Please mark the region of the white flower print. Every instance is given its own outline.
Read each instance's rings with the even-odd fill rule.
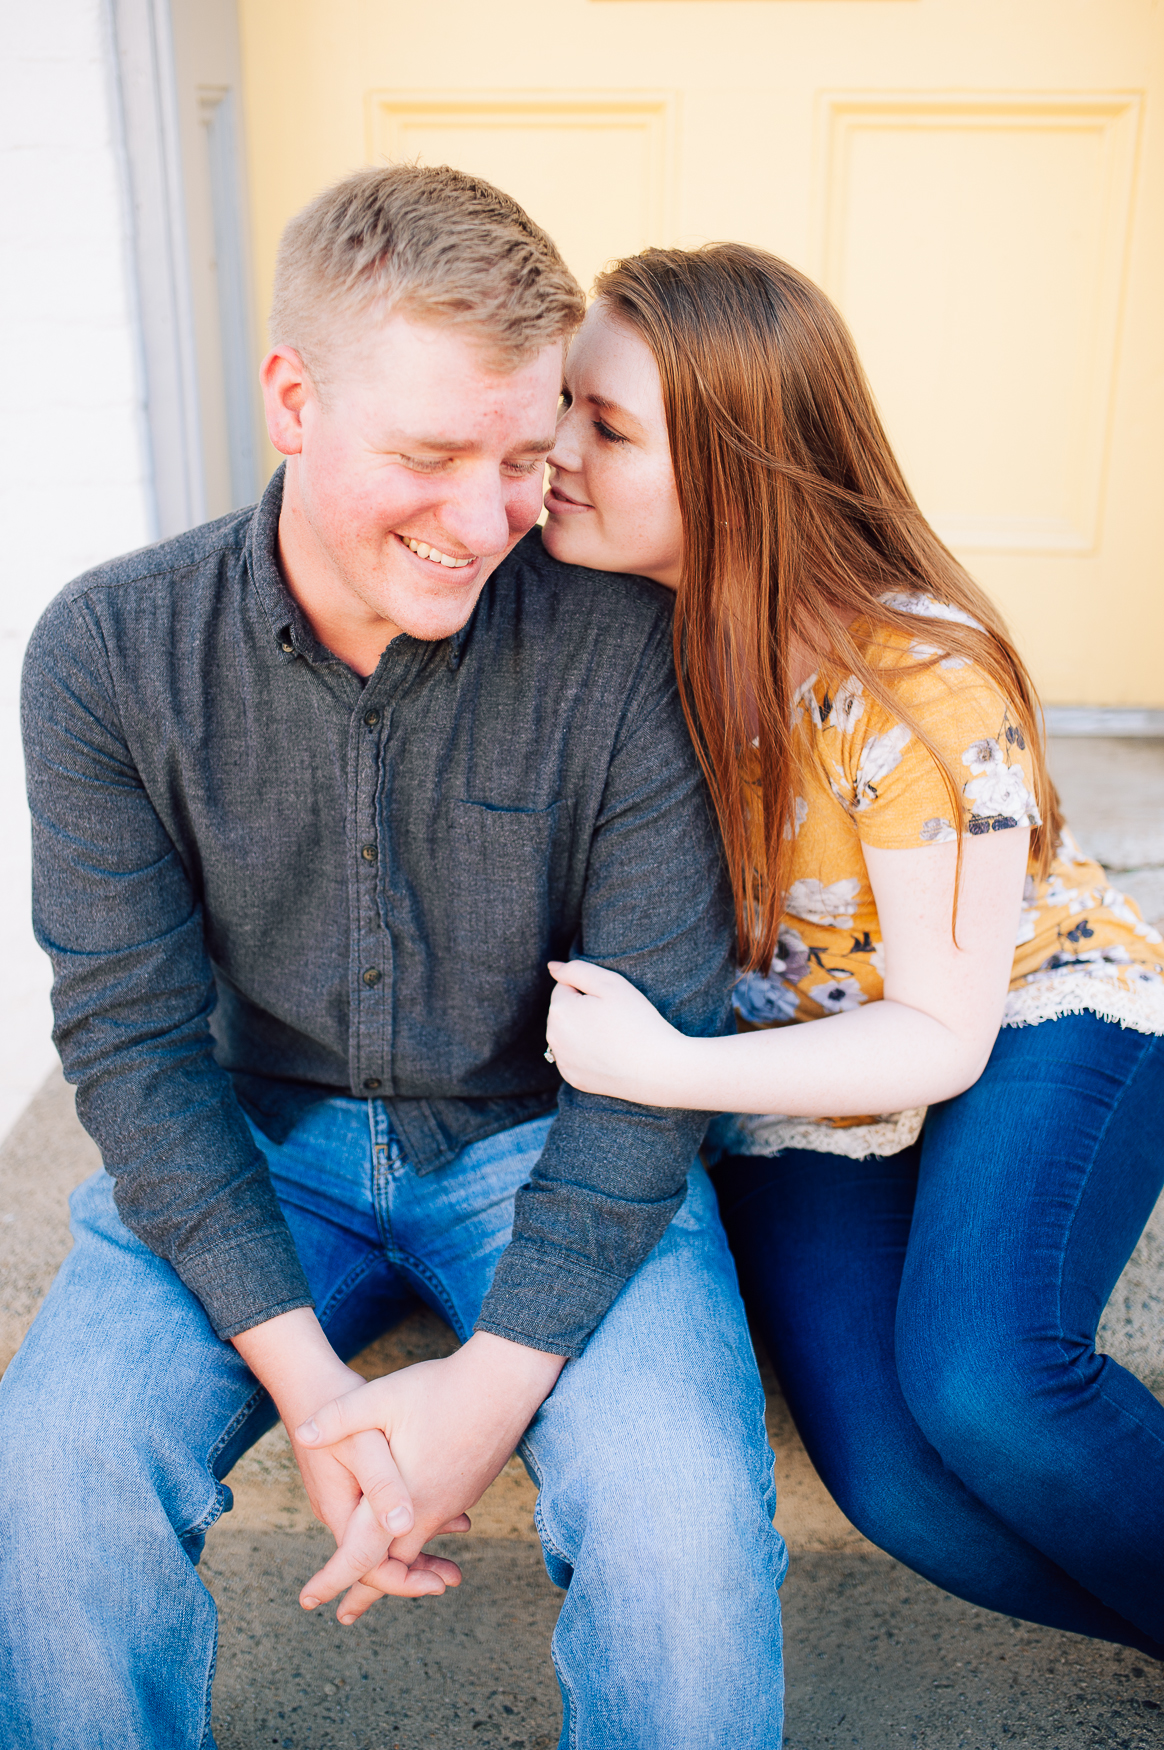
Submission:
[[[830,982],[813,986],[808,994],[828,1013],[839,1013],[855,1009],[867,1000],[853,975],[843,974],[833,978]]]
[[[860,887],[859,878],[851,877],[826,885],[816,878],[803,878],[791,883],[786,903],[788,912],[813,924],[849,929],[853,927],[854,906]]]
[[[1044,892],[1044,903],[1050,907],[1067,907],[1077,909],[1078,890],[1067,887],[1059,873],[1052,871],[1047,880]]]
[[[1121,944],[1111,944],[1106,947],[1083,951],[1077,954],[1057,952],[1024,979],[1027,984],[1053,977],[1065,968],[1091,977],[1104,978],[1110,976],[1111,967],[1131,968],[1133,964],[1128,949]]]
[[[927,645],[917,640],[912,640],[909,646],[909,653],[919,661],[927,661],[940,654],[937,647]],[[947,655],[937,664],[941,670],[957,670],[970,665],[970,659],[959,655]]]
[[[1020,946],[1034,938],[1041,915],[1040,908],[1037,902],[1037,885],[1033,877],[1029,874],[1025,877],[1022,900],[1023,904],[1015,946]]]
[[[903,752],[910,739],[908,726],[897,724],[883,734],[871,736],[863,746],[854,784],[853,802],[849,805],[858,812],[872,805],[878,797],[877,785],[901,762]]]
[[[1132,926],[1136,935],[1150,942],[1157,942],[1162,939],[1160,934],[1155,928],[1133,912],[1124,895],[1109,887],[1103,894],[1102,904],[1115,917],[1126,924]]]
[[[1087,857],[1078,844],[1069,828],[1064,825],[1059,842],[1055,850],[1055,856],[1061,860],[1079,863],[1088,861]]]
[[[883,980],[885,975],[885,959],[884,944],[879,940],[876,944],[869,960],[869,965],[877,976]]]
[[[936,601],[932,596],[919,592],[887,592],[880,597],[881,602],[895,610],[920,617],[960,624],[979,631],[985,630],[973,617],[955,605]]]
[[[966,749],[962,756],[962,763],[970,768],[974,775],[963,787],[963,794],[971,802],[974,815],[980,818],[1007,818],[1018,824],[1037,824],[1039,819],[1034,798],[1027,786],[1022,767],[1008,765],[1000,741],[983,737]]]
[[[799,796],[795,799],[794,808],[794,819],[785,825],[785,838],[793,837],[799,833],[808,815],[808,805],[805,798]]]
[[[837,690],[833,700],[833,722],[843,733],[851,732],[865,708],[863,691],[858,677],[850,674]]]
[[[818,674],[814,672],[801,685],[794,694],[791,703],[791,718],[794,728],[801,711],[806,712],[814,726],[820,728],[822,721],[820,711],[813,689],[818,679]]]
[[[919,836],[923,842],[934,844],[946,843],[956,839],[957,835],[952,825],[944,817],[931,817],[925,821],[919,831]]]

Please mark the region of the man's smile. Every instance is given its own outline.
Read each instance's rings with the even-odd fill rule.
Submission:
[[[481,556],[472,554],[459,557],[448,554],[425,542],[397,533],[397,539],[411,552],[421,560],[447,568],[464,568],[474,565]]]

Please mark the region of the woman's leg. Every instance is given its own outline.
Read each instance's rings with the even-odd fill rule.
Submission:
[[[926,1124],[914,1221],[898,1308],[897,1361],[905,1396],[918,1425],[949,1467],[998,1517],[1156,1643],[1156,1656],[1164,1656],[1164,1408],[1139,1380],[1094,1348],[1098,1318],[1164,1184],[1164,1139],[1160,1130],[1164,1076],[1164,1041],[1081,1014],[1001,1034],[983,1078],[965,1094],[932,1110]]]
[[[916,1146],[892,1158],[859,1160],[808,1151],[787,1151],[779,1157],[727,1157],[715,1171],[720,1203],[749,1306],[769,1349],[798,1430],[823,1481],[848,1517],[872,1541],[936,1584],[974,1603],[1054,1627],[1160,1652],[1153,1643],[1002,1522],[947,1469],[912,1417],[897,1379],[894,1331],[900,1281],[909,1236],[920,1150]]]

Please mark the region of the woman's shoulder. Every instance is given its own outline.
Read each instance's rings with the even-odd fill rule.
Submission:
[[[920,595],[896,593],[883,601],[918,621],[917,629],[870,614],[850,623],[849,631],[866,671],[853,673],[843,659],[824,662],[794,697],[794,716],[812,748],[812,763],[866,841],[889,849],[953,839],[950,783],[958,779],[969,832],[991,831],[994,825],[1037,824],[1031,752],[1020,721],[982,662],[941,640],[940,621],[983,630],[964,609]]]
[[[852,621],[849,630],[863,661],[881,686],[884,697],[871,707],[865,728],[883,730],[895,704],[920,724],[934,717],[953,729],[958,719],[977,720],[1005,709],[1007,701],[985,666],[967,651],[965,638],[952,642],[942,636],[942,624],[984,634],[987,630],[963,608],[917,591],[900,590],[883,593],[878,603],[917,623],[909,626],[879,615],[875,606]],[[846,699],[860,687],[859,677],[848,673],[843,659],[831,658],[821,662],[815,681],[818,698],[822,683],[833,697],[842,692]]]

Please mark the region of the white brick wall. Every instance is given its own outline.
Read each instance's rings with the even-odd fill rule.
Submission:
[[[0,0],[0,305],[3,402],[0,417],[0,956],[0,1137],[5,1133],[52,1065],[47,962],[34,943],[29,922],[28,832],[17,716],[20,661],[27,636],[43,607],[71,576],[101,559],[151,539],[151,511],[117,126],[103,6],[99,0]]]

